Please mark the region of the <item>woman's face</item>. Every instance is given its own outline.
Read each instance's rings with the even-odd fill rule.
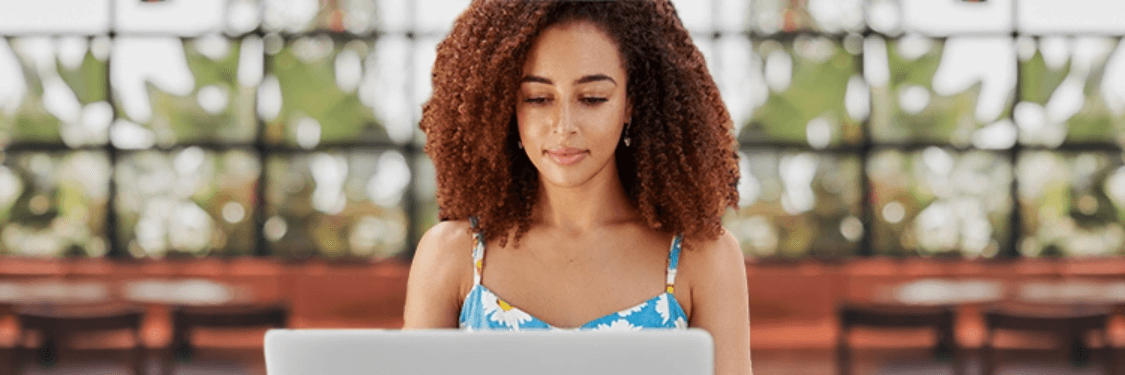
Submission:
[[[581,21],[552,25],[541,32],[531,47],[524,65],[517,100],[516,110],[520,138],[526,153],[539,172],[541,182],[564,187],[578,187],[595,178],[617,178],[614,154],[625,123],[630,120],[631,108],[626,98],[626,74],[618,48],[613,40],[592,23]]]

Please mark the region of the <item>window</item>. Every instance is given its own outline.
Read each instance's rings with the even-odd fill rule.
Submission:
[[[59,257],[277,256],[380,259],[409,256],[421,234],[436,222],[434,170],[422,149],[424,137],[417,128],[421,105],[428,97],[434,49],[469,0],[164,0],[53,0],[49,2],[5,2],[0,9],[0,255]],[[850,257],[859,255],[980,257],[1122,255],[1125,248],[1125,168],[1122,161],[1125,127],[1125,24],[1112,16],[1125,13],[1125,3],[1109,0],[991,0],[984,2],[912,0],[675,0],[679,15],[707,60],[735,122],[742,174],[739,208],[729,210],[723,220],[750,258]]]

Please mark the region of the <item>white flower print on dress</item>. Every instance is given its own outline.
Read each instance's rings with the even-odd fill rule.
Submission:
[[[647,300],[638,305],[633,307],[622,310],[617,313],[620,317],[627,317],[632,314],[640,311],[648,305]]]
[[[669,302],[666,294],[661,294],[657,299],[655,305],[655,310],[663,319],[662,323],[666,324],[670,319],[670,313]]]
[[[680,329],[678,330],[686,329],[688,328],[687,323],[684,319],[683,317],[677,317],[674,323],[675,323],[675,329]]]
[[[503,324],[515,330],[520,330],[520,325],[533,320],[530,315],[511,306],[492,293],[488,293],[488,295],[482,297],[482,302],[484,313],[491,321]]]
[[[485,289],[481,291],[480,299],[482,310],[482,314],[486,317],[490,315],[495,311],[501,309],[498,303],[499,297]]]
[[[642,327],[632,325],[631,323],[624,319],[618,319],[609,324],[600,324],[596,326],[593,330],[598,331],[638,331],[642,329]]]

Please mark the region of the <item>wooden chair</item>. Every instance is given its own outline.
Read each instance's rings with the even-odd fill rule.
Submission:
[[[1118,374],[1114,358],[1113,347],[1108,327],[1113,310],[1107,307],[1089,306],[1029,306],[1018,306],[993,307],[985,311],[984,320],[986,327],[986,335],[982,348],[982,357],[985,374],[992,374],[997,368],[998,361],[993,341],[997,330],[1047,333],[1059,338],[1064,345],[1071,344],[1071,354],[1074,359],[1082,361],[1088,357],[1089,351],[1083,340],[1086,334],[1092,332],[1099,333],[1103,344],[1102,350],[1107,374]]]
[[[141,375],[145,359],[141,335],[141,326],[143,319],[143,311],[130,307],[78,307],[60,306],[49,307],[17,309],[16,315],[20,328],[20,334],[13,352],[12,373],[18,374],[26,359],[37,358],[43,363],[53,363],[57,360],[59,344],[82,335],[117,330],[132,330],[134,346],[126,350],[130,357],[129,366],[134,374]],[[24,345],[35,332],[41,335],[42,340],[38,348],[29,348]]]
[[[16,366],[15,362],[17,357],[16,356],[17,347],[19,344],[18,336],[13,344],[10,346],[5,343],[0,343],[0,375],[15,375],[14,370]],[[0,321],[1,321],[8,317],[15,317],[15,309],[13,305],[0,301]]]
[[[962,355],[954,336],[954,328],[955,314],[953,309],[948,307],[932,306],[883,305],[873,304],[844,304],[837,309],[840,322],[840,330],[837,341],[836,360],[838,374],[847,375],[852,373],[852,356],[849,340],[851,330],[856,327],[887,329],[929,328],[938,335],[934,350],[937,357],[951,357],[955,374],[963,374]]]
[[[176,360],[191,360],[195,350],[191,344],[192,332],[198,328],[256,328],[261,327],[284,328],[288,326],[289,311],[287,306],[282,304],[273,304],[269,305],[213,306],[179,306],[172,309],[173,338],[164,359],[163,369],[165,374],[171,374]]]

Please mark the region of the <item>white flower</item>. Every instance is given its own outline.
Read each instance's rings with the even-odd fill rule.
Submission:
[[[514,308],[506,311],[502,310],[494,313],[490,316],[490,320],[507,325],[515,330],[520,330],[520,324],[528,322],[532,320],[532,317],[528,314]]]
[[[648,302],[646,301],[636,306],[622,310],[617,313],[620,317],[627,317],[633,313],[641,311],[645,307],[647,306]]]
[[[487,290],[482,290],[480,298],[481,303],[483,311],[482,312],[484,316],[489,316],[495,311],[501,310],[498,303],[499,299],[496,295],[492,293]]]
[[[688,327],[687,322],[682,318],[684,317],[678,317],[675,321],[675,328],[678,329],[687,329]]]
[[[667,298],[667,294],[662,294],[657,298],[655,309],[660,314],[663,319],[663,323],[667,323],[670,319],[669,303]]]
[[[519,330],[521,324],[531,321],[532,317],[528,314],[507,304],[492,293],[487,293],[489,294],[482,297],[482,305],[484,309],[484,314],[489,317],[489,320],[503,324],[516,330]]]
[[[631,325],[627,320],[623,319],[619,319],[614,321],[608,325],[604,324],[600,324],[595,327],[594,330],[597,331],[607,330],[612,331],[638,331],[642,329],[642,327]]]

